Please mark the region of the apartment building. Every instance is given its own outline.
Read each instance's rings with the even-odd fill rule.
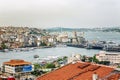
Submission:
[[[25,74],[29,73],[34,70],[34,66],[30,63],[32,62],[28,62],[23,60],[15,59],[16,60],[11,60],[7,62],[4,62],[3,65],[3,70],[2,68],[3,72],[7,73],[11,75],[18,75]]]
[[[117,64],[115,63],[119,64],[120,62],[120,53],[118,52],[110,52],[100,51],[97,55],[96,53],[96,58],[100,61],[110,61],[111,64]]]

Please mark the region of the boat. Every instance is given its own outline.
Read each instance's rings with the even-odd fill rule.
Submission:
[[[9,51],[9,49],[5,49],[2,51],[7,52]]]
[[[74,44],[70,43],[68,44],[67,45],[67,46],[72,47],[83,48],[86,46],[83,44]]]
[[[39,55],[34,55],[34,58],[39,58]]]
[[[91,43],[87,43],[86,49],[99,49],[101,50],[105,47],[103,46],[107,43],[104,41],[97,41],[99,42]]]
[[[64,44],[57,44],[54,46],[59,47],[66,47],[68,45]]]
[[[116,47],[112,47],[104,48],[105,51],[109,51],[120,52],[120,46]]]
[[[109,43],[105,44],[103,50],[107,51],[111,51],[120,52],[120,44],[119,44],[112,42],[107,42]]]

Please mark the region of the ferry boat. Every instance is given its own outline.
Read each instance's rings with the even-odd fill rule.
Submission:
[[[89,49],[100,49],[101,50],[105,47],[103,46],[107,43],[104,41],[97,41],[99,42],[91,43],[87,43],[87,44],[86,48]]]
[[[67,46],[72,47],[83,48],[85,47],[85,44],[75,44],[69,43],[71,44],[67,44]]]
[[[103,50],[107,51],[111,51],[120,52],[120,44],[119,44],[112,42],[107,42],[109,43],[105,44]]]

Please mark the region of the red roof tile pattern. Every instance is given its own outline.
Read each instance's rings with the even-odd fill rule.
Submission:
[[[120,73],[116,74],[114,74],[109,77],[103,80],[119,80],[120,78]]]
[[[110,67],[97,65],[97,64],[86,63],[80,62],[78,62],[74,64],[69,64],[60,68],[56,70],[41,76],[36,79],[37,80],[92,80],[92,75],[96,72],[98,74],[99,78],[105,77],[107,75],[111,73],[114,69]]]
[[[28,64],[28,65],[32,63],[28,62],[27,62],[23,60],[15,59],[17,60],[11,60],[7,62],[2,63],[5,65],[8,65],[15,66],[20,65],[24,65]]]

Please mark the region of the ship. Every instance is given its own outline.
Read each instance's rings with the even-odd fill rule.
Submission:
[[[73,32],[73,37],[69,38],[70,40],[70,42],[66,44],[67,46],[71,47],[84,48],[86,45],[86,41],[84,37],[82,36],[84,36],[84,32],[79,35],[78,36],[76,31]]]
[[[120,52],[120,44],[119,44],[112,42],[107,42],[109,43],[105,44],[103,50],[108,51]]]
[[[90,43],[88,41],[86,48],[87,49],[98,49],[102,50],[103,49],[105,44],[106,44],[106,41],[99,41]]]
[[[72,47],[83,48],[86,46],[83,44],[74,44],[68,43],[67,46]]]

